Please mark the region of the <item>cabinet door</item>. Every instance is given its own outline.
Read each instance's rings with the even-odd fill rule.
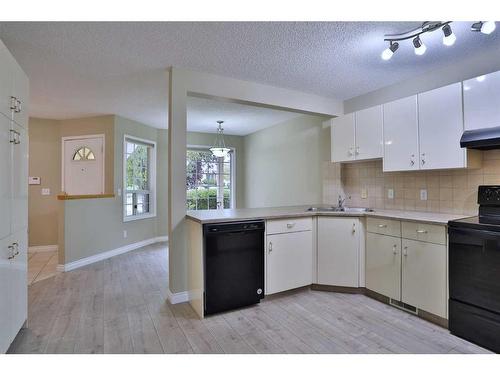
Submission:
[[[464,110],[464,124],[465,130],[470,130],[482,128],[486,128],[500,126],[500,106],[497,104],[500,103],[500,70],[493,73],[470,79],[463,82]]]
[[[26,129],[27,129],[28,125],[29,113],[29,84],[28,77],[17,63],[18,62],[13,62],[13,86],[12,90],[13,96],[17,98],[19,102],[17,111],[14,111],[13,120],[19,125]]]
[[[359,220],[354,218],[336,218],[320,217],[318,220],[318,240],[317,244],[318,250],[318,284],[351,287],[359,287]]]
[[[5,238],[0,240],[0,353],[5,353],[10,345],[12,338],[11,307],[11,284],[12,280],[11,275],[11,269],[10,262],[8,258],[11,253],[9,247],[11,244],[10,237]]]
[[[418,133],[417,110],[417,95],[384,104],[384,148],[383,171],[394,171],[419,170],[418,155]]]
[[[12,188],[11,177],[10,179],[12,168],[12,159],[11,155],[13,147],[10,142],[11,138],[10,124],[10,120],[2,114],[0,114],[0,172],[1,176],[0,181],[0,239],[8,237],[11,232],[11,208]]]
[[[356,146],[355,148],[356,160],[383,158],[383,107],[381,105],[356,112],[355,117],[355,136]]]
[[[312,231],[300,232],[271,235],[267,236],[267,262],[266,293],[270,294],[312,284]]]
[[[460,148],[460,139],[463,133],[462,83],[457,83],[419,94],[418,97],[419,129],[420,169],[432,169],[461,168],[465,167],[465,149]]]
[[[332,162],[350,161],[355,160],[355,115],[352,113],[331,120],[331,150]]]
[[[373,291],[396,300],[400,300],[401,294],[401,238],[394,237],[371,233],[367,233],[366,240],[366,288]]]
[[[403,239],[402,276],[402,301],[416,307],[445,318],[447,317],[447,309],[446,286],[447,275],[446,256],[446,246],[419,241]]]
[[[14,233],[28,226],[28,142],[27,131],[13,122],[13,130],[18,133],[15,133],[19,143],[12,146],[13,151],[12,178],[12,233]]]
[[[27,318],[27,256],[28,244],[27,229],[25,228],[11,235],[12,242],[14,245],[15,256],[11,261],[11,287],[12,299],[10,304],[12,321],[11,330],[12,338],[14,338],[22,327]]]
[[[12,84],[13,81],[11,68],[12,66],[12,60],[9,52],[3,43],[0,41],[0,104],[0,112],[10,119],[11,115],[11,111],[10,106],[11,106]]]

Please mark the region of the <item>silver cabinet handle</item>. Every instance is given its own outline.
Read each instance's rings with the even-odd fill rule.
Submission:
[[[425,161],[423,158],[421,161],[422,167],[425,163]]]
[[[270,254],[272,251],[272,242],[269,242],[268,251]]]
[[[10,260],[14,259],[15,255],[13,249],[14,251],[14,247],[13,245],[9,245],[8,248],[10,252],[10,255],[8,256],[8,260]]]
[[[15,130],[11,129],[10,132],[12,136],[10,143],[12,143],[16,145],[21,143],[20,138],[20,133]]]
[[[17,107],[17,103],[18,101],[16,97],[12,96],[11,95],[10,108],[11,110],[16,111]]]
[[[357,224],[353,223],[352,230],[352,234],[355,234],[356,232],[356,225]]]
[[[351,156],[353,156],[354,152],[353,154],[353,147],[349,147],[348,155]]]
[[[355,150],[355,154],[358,155],[359,155],[359,146],[356,146]]]
[[[419,234],[426,234],[429,232],[426,230],[421,230],[417,229],[416,232]]]
[[[404,249],[403,254],[405,257],[408,255],[408,247],[406,246],[402,249]]]
[[[14,111],[16,113],[20,113],[21,111],[21,101],[18,99],[16,99],[16,107]]]
[[[387,228],[387,224],[379,224],[378,227],[381,228]]]
[[[398,251],[397,253],[397,246],[395,243],[393,246],[393,254],[396,255],[397,255]]]
[[[11,245],[13,245],[15,249],[15,253],[13,255],[14,257],[18,255],[19,255],[19,244],[16,242],[15,242]]]
[[[410,160],[410,166],[414,166],[415,162],[414,160]]]
[[[295,225],[295,223],[287,223],[287,228],[290,229],[294,227]]]

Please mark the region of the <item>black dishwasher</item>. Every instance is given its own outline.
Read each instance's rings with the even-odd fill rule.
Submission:
[[[211,314],[258,303],[264,296],[264,235],[265,225],[264,221],[244,221],[227,223],[207,224],[203,225],[204,241],[205,279],[204,314]]]

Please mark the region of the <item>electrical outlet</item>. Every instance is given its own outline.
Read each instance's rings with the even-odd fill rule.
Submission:
[[[50,189],[48,188],[42,188],[41,193],[41,195],[47,196],[50,195]]]
[[[122,191],[121,188],[118,188],[117,193],[119,197],[122,195]]]
[[[391,188],[387,190],[387,198],[390,199],[394,199],[394,189]]]
[[[427,199],[427,189],[420,189],[420,200],[426,201]]]
[[[363,199],[367,199],[368,195],[368,193],[367,188],[362,188],[361,191],[361,198]]]
[[[127,238],[128,232],[127,234],[127,230],[123,230],[123,238]]]

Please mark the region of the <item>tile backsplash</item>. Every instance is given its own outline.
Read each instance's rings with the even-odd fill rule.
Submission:
[[[500,184],[500,150],[482,151],[482,167],[478,169],[464,169],[402,172],[382,172],[382,160],[341,164],[325,162],[323,174],[323,203],[336,205],[339,193],[346,196],[346,205],[379,209],[398,209],[472,215],[477,215],[477,189],[479,185],[488,184]],[[420,200],[420,193],[422,189],[427,190],[427,200]],[[394,199],[388,199],[389,188],[394,190]],[[362,198],[362,191],[367,193],[366,198]]]

